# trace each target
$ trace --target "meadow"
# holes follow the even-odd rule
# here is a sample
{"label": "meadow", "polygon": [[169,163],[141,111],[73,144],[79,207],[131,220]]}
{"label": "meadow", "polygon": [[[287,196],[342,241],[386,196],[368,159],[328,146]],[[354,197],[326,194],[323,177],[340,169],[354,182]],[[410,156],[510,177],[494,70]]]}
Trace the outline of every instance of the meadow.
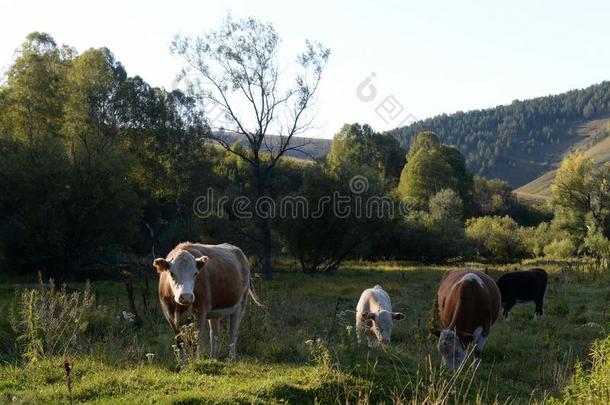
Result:
{"label": "meadow", "polygon": [[[577,386],[587,386],[587,393],[608,381],[608,326],[610,322],[610,285],[607,274],[591,274],[583,267],[554,263],[543,263],[550,276],[545,305],[545,318],[533,320],[534,303],[519,304],[512,310],[510,321],[497,321],[477,369],[469,363],[455,375],[442,368],[435,344],[427,330],[432,318],[437,285],[447,266],[427,266],[396,262],[349,262],[335,274],[310,276],[298,272],[288,262],[278,270],[273,281],[256,280],[257,292],[265,304],[264,309],[250,304],[242,326],[236,362],[228,362],[226,342],[222,340],[220,360],[194,359],[186,364],[178,363],[173,348],[173,332],[161,314],[156,294],[156,275],[152,269],[143,269],[135,274],[149,274],[148,288],[142,275],[134,277],[132,298],[143,321],[140,326],[124,318],[122,311],[131,311],[125,284],[119,281],[95,281],[90,288],[95,298],[82,329],[67,355],[58,352],[31,360],[23,359],[24,339],[17,340],[12,328],[24,287],[36,288],[35,278],[18,280],[4,279],[0,285],[0,400],[15,403],[56,403],[79,402],[107,403],[441,403],[573,403],[579,394]],[[378,283],[390,293],[395,311],[406,313],[406,320],[395,324],[391,346],[386,349],[370,349],[358,346],[353,333],[354,307],[362,290]],[[477,266],[495,278],[516,266]],[[67,292],[83,290],[84,283],[70,283]],[[590,357],[592,346],[599,357]],[[525,263],[526,268],[541,263]]]}

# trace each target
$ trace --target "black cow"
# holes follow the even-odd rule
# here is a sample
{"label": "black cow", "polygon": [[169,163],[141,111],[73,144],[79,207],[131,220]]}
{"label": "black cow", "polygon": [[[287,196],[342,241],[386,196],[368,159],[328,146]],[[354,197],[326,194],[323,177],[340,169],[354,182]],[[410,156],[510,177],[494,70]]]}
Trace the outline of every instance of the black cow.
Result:
{"label": "black cow", "polygon": [[535,317],[543,315],[543,304],[544,296],[547,284],[547,273],[542,269],[537,268],[527,271],[517,271],[508,273],[501,276],[497,281],[497,285],[501,293],[504,319],[508,319],[510,309],[518,302],[525,302],[534,301],[536,306],[535,313]]}

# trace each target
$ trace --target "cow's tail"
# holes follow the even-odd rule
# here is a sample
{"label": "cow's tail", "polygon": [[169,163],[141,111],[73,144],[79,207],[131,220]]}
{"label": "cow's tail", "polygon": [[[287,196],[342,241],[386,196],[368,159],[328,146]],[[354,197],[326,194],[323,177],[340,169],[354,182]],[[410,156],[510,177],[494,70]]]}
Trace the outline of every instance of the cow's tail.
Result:
{"label": "cow's tail", "polygon": [[257,295],[255,290],[252,278],[250,278],[249,283],[249,287],[248,292],[250,296],[255,303],[257,305],[261,307],[265,307],[264,306]]}
{"label": "cow's tail", "polygon": [[264,306],[260,300],[260,299],[256,293],[252,277],[250,270],[249,262],[247,257],[244,252],[240,250],[244,263],[248,270],[249,279],[248,292],[251,298],[255,303],[257,305],[261,307],[265,307]]}

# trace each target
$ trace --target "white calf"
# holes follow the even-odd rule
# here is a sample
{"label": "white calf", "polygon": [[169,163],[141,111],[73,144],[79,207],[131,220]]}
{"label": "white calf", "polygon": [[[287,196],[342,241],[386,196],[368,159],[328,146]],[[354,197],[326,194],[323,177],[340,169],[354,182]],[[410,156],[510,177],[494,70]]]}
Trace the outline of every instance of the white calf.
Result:
{"label": "white calf", "polygon": [[374,347],[380,344],[384,346],[390,344],[391,332],[394,322],[405,318],[405,314],[398,312],[392,312],[391,301],[389,295],[383,290],[381,286],[377,285],[372,288],[366,289],[362,293],[356,309],[356,330],[358,341],[360,344],[362,332],[366,333],[368,343],[369,347]]}

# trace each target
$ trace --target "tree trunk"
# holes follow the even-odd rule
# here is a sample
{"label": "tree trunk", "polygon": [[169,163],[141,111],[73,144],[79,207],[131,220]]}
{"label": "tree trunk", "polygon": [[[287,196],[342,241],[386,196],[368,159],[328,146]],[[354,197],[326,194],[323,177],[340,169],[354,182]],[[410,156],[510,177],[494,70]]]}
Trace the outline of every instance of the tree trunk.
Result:
{"label": "tree trunk", "polygon": [[[271,253],[272,249],[271,230],[268,218],[260,217],[257,218],[261,241],[261,253],[263,261],[262,263],[263,267],[262,269],[265,280],[270,280],[273,278],[272,259],[272,255]],[[260,198],[266,195],[266,176],[262,171],[258,157],[255,158],[254,173],[256,184],[257,198]]]}
{"label": "tree trunk", "polygon": [[269,224],[267,219],[260,219],[260,228],[262,235],[262,244],[263,270],[264,278],[267,280],[271,280],[273,277],[272,261],[271,248],[271,232]]}

